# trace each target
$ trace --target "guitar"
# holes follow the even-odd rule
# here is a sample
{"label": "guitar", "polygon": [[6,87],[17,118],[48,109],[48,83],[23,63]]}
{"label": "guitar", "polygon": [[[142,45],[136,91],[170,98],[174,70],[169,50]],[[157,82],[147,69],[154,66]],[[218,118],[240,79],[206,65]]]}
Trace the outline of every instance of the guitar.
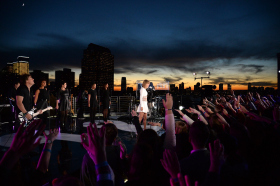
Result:
{"label": "guitar", "polygon": [[[28,110],[28,115],[29,113],[32,117],[31,121],[30,119],[29,121],[21,111],[18,115],[18,119],[19,118],[21,124],[24,120],[25,122],[25,126],[28,126],[34,118],[35,117],[41,113],[37,112],[35,113],[36,108],[31,109],[29,112]],[[48,106],[48,107],[42,110],[42,113],[48,110],[50,110],[54,108],[50,106]]]}

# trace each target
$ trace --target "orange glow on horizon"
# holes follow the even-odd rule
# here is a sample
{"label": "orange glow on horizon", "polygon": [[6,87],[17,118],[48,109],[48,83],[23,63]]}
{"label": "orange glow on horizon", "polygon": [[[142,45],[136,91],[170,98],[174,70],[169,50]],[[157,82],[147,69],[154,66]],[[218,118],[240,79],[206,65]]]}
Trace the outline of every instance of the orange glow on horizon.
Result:
{"label": "orange glow on horizon", "polygon": [[[244,85],[231,85],[231,89],[234,90],[248,90],[248,86]],[[114,91],[121,91],[121,87],[114,87]],[[225,91],[228,90],[227,84],[224,84],[223,90]],[[218,91],[219,89],[219,85],[216,85],[216,89],[213,91]],[[190,85],[192,92],[194,89],[194,85],[193,85],[191,87]],[[136,91],[136,87],[134,85],[133,90],[134,91]],[[271,87],[273,86],[264,86],[264,88]],[[185,89],[189,87],[190,86],[185,86]],[[179,87],[179,84],[175,85],[178,87]],[[275,89],[277,89],[277,87],[272,87]],[[157,88],[156,90],[162,90],[158,88]],[[161,89],[164,90],[166,89]],[[257,85],[256,87],[258,87]]]}

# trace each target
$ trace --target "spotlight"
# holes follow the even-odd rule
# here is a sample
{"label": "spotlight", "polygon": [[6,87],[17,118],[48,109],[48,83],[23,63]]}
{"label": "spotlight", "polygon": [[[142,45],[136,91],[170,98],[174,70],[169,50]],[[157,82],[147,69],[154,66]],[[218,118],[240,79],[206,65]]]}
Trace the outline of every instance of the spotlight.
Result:
{"label": "spotlight", "polygon": [[280,70],[277,72],[280,73]]}
{"label": "spotlight", "polygon": [[208,71],[205,72],[207,73],[205,74],[210,75],[210,72]]}
{"label": "spotlight", "polygon": [[183,110],[184,108],[184,106],[179,106],[179,110]]}
{"label": "spotlight", "polygon": [[198,74],[194,73],[192,74],[195,76]]}

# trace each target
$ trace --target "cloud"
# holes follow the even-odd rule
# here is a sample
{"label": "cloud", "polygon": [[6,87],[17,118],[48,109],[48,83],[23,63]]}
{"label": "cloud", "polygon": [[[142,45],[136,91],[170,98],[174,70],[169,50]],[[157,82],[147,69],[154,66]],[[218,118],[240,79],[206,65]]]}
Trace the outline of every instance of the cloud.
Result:
{"label": "cloud", "polygon": [[255,86],[264,86],[277,87],[277,83],[275,83],[271,81],[260,81],[258,82],[252,82],[252,85]]}
{"label": "cloud", "polygon": [[121,87],[121,84],[114,84],[114,87]]}
{"label": "cloud", "polygon": [[249,65],[241,64],[237,65],[240,66],[241,66],[239,70],[242,72],[249,72],[247,71],[251,72],[255,71],[256,74],[264,71],[264,65],[255,65],[251,64]]}
{"label": "cloud", "polygon": [[209,85],[210,84],[216,85],[221,83],[226,84],[239,85],[243,85],[247,86],[249,84],[247,83],[252,83],[252,86],[267,86],[276,87],[277,85],[277,83],[270,81],[255,81],[257,80],[256,78],[252,78],[249,76],[248,76],[244,78],[237,78],[239,77],[234,78],[230,77],[226,78],[222,77],[211,78],[211,81],[209,81]]}
{"label": "cloud", "polygon": [[147,74],[151,74],[159,71],[157,70],[151,70],[145,73]]}
{"label": "cloud", "polygon": [[163,77],[164,82],[165,81],[168,81],[170,83],[176,83],[184,78],[178,77],[173,77],[175,78],[171,77]]}

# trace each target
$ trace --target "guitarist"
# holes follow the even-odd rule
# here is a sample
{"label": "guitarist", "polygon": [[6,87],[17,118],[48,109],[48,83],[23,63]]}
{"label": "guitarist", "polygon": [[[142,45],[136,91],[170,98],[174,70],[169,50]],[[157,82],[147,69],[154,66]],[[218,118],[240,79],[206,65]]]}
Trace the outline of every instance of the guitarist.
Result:
{"label": "guitarist", "polygon": [[[33,84],[34,84],[34,80],[31,76],[30,74],[25,74],[21,76],[21,84],[19,88],[17,90],[16,98],[16,102],[17,106],[27,119],[31,121],[32,117],[28,112],[29,111],[33,108],[33,93],[31,89],[30,89]],[[41,110],[38,112],[42,112]]]}

